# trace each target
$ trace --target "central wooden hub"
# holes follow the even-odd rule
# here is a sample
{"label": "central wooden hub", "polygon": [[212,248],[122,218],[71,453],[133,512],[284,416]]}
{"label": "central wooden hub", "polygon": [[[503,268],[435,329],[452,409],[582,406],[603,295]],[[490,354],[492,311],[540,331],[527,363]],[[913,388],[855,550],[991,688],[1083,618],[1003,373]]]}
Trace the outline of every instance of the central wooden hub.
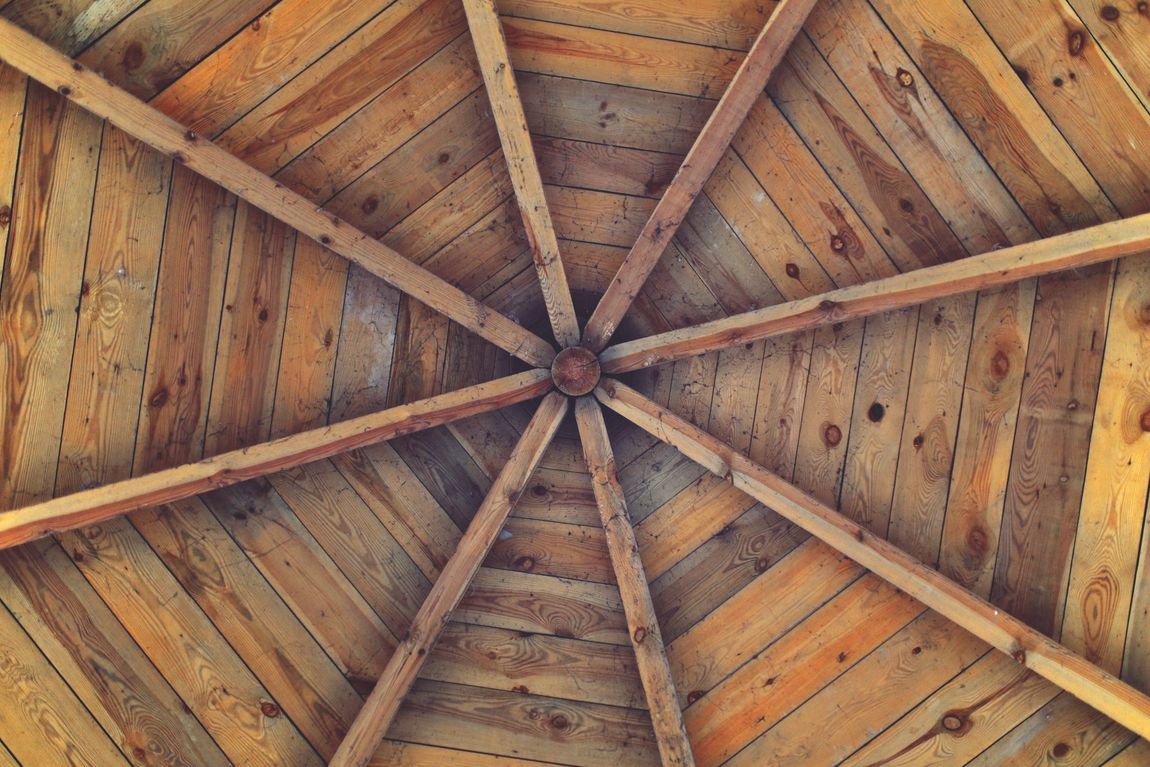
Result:
{"label": "central wooden hub", "polygon": [[597,356],[589,350],[580,346],[565,348],[555,356],[551,369],[553,381],[560,391],[570,396],[579,396],[587,394],[593,390],[600,379],[601,371]]}

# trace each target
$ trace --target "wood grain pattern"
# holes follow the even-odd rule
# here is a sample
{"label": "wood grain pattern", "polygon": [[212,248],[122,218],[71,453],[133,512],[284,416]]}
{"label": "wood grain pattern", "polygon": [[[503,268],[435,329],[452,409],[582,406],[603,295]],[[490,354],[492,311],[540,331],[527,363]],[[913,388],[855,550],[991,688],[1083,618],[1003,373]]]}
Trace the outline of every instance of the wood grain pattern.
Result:
{"label": "wood grain pattern", "polygon": [[4,608],[0,613],[0,684],[8,704],[0,708],[0,736],[9,750],[23,762],[32,763],[47,757],[60,763],[90,766],[127,764],[125,758],[74,695],[9,612]]}
{"label": "wood grain pattern", "polygon": [[1150,456],[1145,448],[1150,441],[1150,379],[1143,361],[1150,348],[1150,260],[1145,255],[1125,259],[1119,263],[1097,404],[1095,410],[1078,533],[1075,540],[1062,634],[1063,642],[1113,674],[1120,672],[1145,514]]}
{"label": "wood grain pattern", "polygon": [[74,255],[84,252],[90,220],[102,125],[38,84],[29,88],[20,167],[12,206],[8,254],[1,279],[0,315],[3,319],[3,343],[0,347],[0,379],[3,383],[5,405],[0,411],[0,508],[9,509],[48,497],[53,490],[60,435],[68,378],[59,371],[69,371],[76,329],[75,309],[82,284],[83,260]]}
{"label": "wood grain pattern", "polygon": [[293,227],[472,329],[480,335],[535,364],[547,365],[555,352],[549,344],[502,315],[485,308],[469,296],[423,270],[383,244],[354,229],[208,141],[203,140],[161,112],[141,102],[84,68],[74,69],[73,62],[7,22],[0,22],[0,42],[5,50],[6,61],[67,91],[69,98],[167,155],[180,156],[182,164],[236,193],[257,208],[290,223]]}
{"label": "wood grain pattern", "polygon": [[593,479],[593,487],[617,582],[620,590],[629,631],[659,750],[663,764],[693,766],[695,762],[684,725],[676,690],[635,535],[615,471],[614,458],[606,426],[599,406],[591,397],[576,400],[576,417],[587,464]]}
{"label": "wood grain pattern", "polygon": [[838,290],[712,322],[617,345],[605,351],[600,358],[604,373],[619,373],[803,329],[817,327],[971,291],[988,289],[1042,274],[1094,264],[1141,251],[1148,245],[1146,231],[1150,216],[1139,216],[981,255]]}
{"label": "wood grain pattern", "polygon": [[583,344],[597,353],[605,347],[658,259],[677,231],[688,210],[717,166],[757,98],[815,5],[815,0],[783,0],[776,7],[715,108],[683,162],[587,323],[583,333]]}
{"label": "wood grain pattern", "polygon": [[333,765],[365,765],[384,737],[431,650],[442,632],[451,613],[457,605],[498,535],[515,500],[522,492],[567,409],[567,399],[554,392],[545,398],[451,557],[440,574],[405,635],[331,761]]}
{"label": "wood grain pattern", "polygon": [[133,462],[133,443],[125,434],[134,432],[139,413],[139,394],[143,381],[170,179],[171,161],[114,129],[104,131],[99,170],[100,183],[96,191],[83,284],[80,291],[77,333],[57,471],[56,493],[70,492],[130,475]]}
{"label": "wood grain pattern", "polygon": [[600,401],[665,440],[672,443],[715,473],[725,476],[730,474],[734,484],[836,548],[1005,653],[1117,721],[1129,725],[1137,732],[1150,729],[1150,699],[1057,643],[997,609],[884,540],[868,535],[861,527],[671,413],[610,379],[595,390]]}
{"label": "wood grain pattern", "polygon": [[579,341],[579,328],[540,174],[502,27],[494,0],[466,0],[463,4],[501,142],[537,270],[544,301],[555,337],[561,348],[574,347]]}
{"label": "wood grain pattern", "polygon": [[0,517],[1,540],[7,545],[14,545],[57,531],[105,520],[143,506],[168,502],[384,440],[483,410],[538,397],[550,388],[548,371],[532,371],[496,381],[337,424],[212,457],[200,462],[150,474],[27,507]]}
{"label": "wood grain pattern", "polygon": [[16,619],[122,751],[137,763],[152,765],[169,764],[190,767],[229,764],[223,753],[116,619],[55,541],[44,541],[0,556],[0,597]]}

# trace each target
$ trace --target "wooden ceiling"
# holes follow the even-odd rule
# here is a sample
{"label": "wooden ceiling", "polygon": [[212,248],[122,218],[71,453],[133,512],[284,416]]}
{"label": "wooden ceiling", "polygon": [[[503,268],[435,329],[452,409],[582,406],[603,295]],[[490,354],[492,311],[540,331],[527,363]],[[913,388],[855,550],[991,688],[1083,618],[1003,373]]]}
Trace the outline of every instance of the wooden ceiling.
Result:
{"label": "wooden ceiling", "polygon": [[[524,371],[522,362],[376,277],[370,257],[352,264],[299,220],[285,224],[203,177],[197,154],[176,161],[79,107],[85,93],[45,87],[0,64],[0,509],[15,509]],[[789,332],[621,375],[627,384],[951,579],[1145,693],[1150,691],[1150,255],[1138,255]],[[331,759],[535,413],[534,403],[512,406],[0,551],[0,765],[321,765]],[[1150,211],[1150,9],[1135,0],[820,0],[628,311],[616,340],[636,339],[823,294]],[[1150,744],[845,556],[647,432],[609,411],[606,425],[695,760],[700,765],[1149,765]],[[1,15],[302,197],[549,340],[553,337],[516,194],[467,18],[460,0],[0,0]],[[658,765],[660,754],[576,421],[563,421],[371,764],[474,767]],[[505,36],[580,325],[591,315],[776,4],[754,0],[499,0]]]}

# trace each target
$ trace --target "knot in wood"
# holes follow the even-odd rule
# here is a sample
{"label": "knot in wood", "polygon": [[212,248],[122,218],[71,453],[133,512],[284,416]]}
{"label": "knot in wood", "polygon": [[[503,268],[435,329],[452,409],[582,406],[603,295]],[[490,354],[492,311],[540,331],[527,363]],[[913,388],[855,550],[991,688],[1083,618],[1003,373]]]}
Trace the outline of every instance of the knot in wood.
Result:
{"label": "knot in wood", "polygon": [[590,393],[598,383],[601,375],[600,365],[596,355],[588,349],[580,346],[573,346],[563,350],[556,355],[551,368],[552,380],[560,391],[570,396],[580,396]]}

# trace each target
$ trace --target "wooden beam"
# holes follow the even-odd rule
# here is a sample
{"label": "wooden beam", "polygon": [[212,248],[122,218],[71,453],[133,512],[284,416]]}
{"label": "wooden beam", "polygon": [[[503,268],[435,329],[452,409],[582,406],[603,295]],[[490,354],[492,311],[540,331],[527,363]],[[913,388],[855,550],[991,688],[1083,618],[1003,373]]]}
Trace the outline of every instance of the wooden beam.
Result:
{"label": "wooden beam", "polygon": [[567,410],[567,397],[553,391],[543,400],[490,489],[479,509],[413,620],[410,628],[390,659],[381,676],[329,764],[333,767],[362,767],[370,761],[449,619],[504,526],[507,517],[531,477]]}
{"label": "wooden beam", "polygon": [[181,163],[244,200],[374,274],[423,303],[533,366],[546,367],[556,351],[544,340],[381,243],[196,134],[6,20],[0,19],[0,59],[136,138]]}
{"label": "wooden beam", "polygon": [[576,403],[576,418],[585,458],[593,480],[592,484],[625,612],[629,632],[663,764],[667,767],[692,767],[695,763],[683,720],[666,652],[633,527],[627,513],[623,491],[617,479],[614,457],[600,407],[591,397],[580,397]]}
{"label": "wooden beam", "polygon": [[1150,249],[1150,214],[1145,214],[995,251],[809,297],[617,345],[602,352],[600,362],[604,373],[617,374],[747,343],[790,332],[800,331],[912,306],[948,296],[997,287],[1024,279],[1110,260]]}
{"label": "wooden beam", "polygon": [[604,348],[724,154],[747,115],[815,5],[816,0],[780,0],[683,162],[595,309],[584,331],[582,344],[596,353]]}
{"label": "wooden beam", "polygon": [[608,378],[595,391],[600,402],[679,450],[800,527],[1020,663],[1142,737],[1150,737],[1150,698],[952,581],[885,540],[879,538],[815,498],[758,465],[734,449],[638,393]]}
{"label": "wooden beam", "polygon": [[574,306],[544,190],[503,30],[494,0],[464,0],[464,8],[520,212],[522,216],[552,329],[562,349],[579,344],[580,334]]}
{"label": "wooden beam", "polygon": [[552,388],[549,371],[537,369],[511,376],[242,449],[228,452],[197,462],[65,496],[22,509],[0,513],[0,549],[17,545],[53,533],[94,524],[142,507],[166,503],[397,437],[542,396]]}

